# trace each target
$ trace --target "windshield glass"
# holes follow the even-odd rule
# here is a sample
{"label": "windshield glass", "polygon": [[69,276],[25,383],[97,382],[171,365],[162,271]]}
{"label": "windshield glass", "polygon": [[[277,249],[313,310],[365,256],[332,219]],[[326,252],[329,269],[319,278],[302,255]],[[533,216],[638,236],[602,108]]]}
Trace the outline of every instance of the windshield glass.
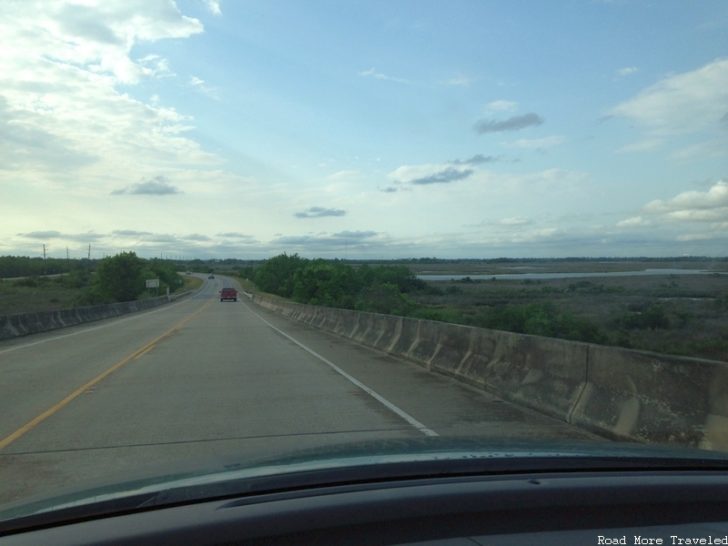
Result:
{"label": "windshield glass", "polygon": [[377,442],[411,457],[466,441],[480,456],[547,451],[552,457],[625,456],[621,442],[663,450],[666,457],[719,457],[728,452],[728,50],[728,3],[719,0],[635,2],[617,0],[389,2],[170,0],[22,1],[0,3],[0,450],[0,507],[91,487],[239,469],[299,453],[345,453],[358,444],[378,454]]}

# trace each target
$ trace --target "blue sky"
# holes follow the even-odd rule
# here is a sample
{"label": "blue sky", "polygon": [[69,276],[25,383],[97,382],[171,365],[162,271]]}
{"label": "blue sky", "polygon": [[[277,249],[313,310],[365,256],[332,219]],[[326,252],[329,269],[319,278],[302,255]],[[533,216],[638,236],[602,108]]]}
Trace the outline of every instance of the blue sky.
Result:
{"label": "blue sky", "polygon": [[264,258],[284,251],[323,257],[419,257],[728,255],[728,3],[721,1],[620,0],[397,2],[110,1],[99,2],[4,2],[0,8],[0,31],[6,39],[0,67],[0,254],[37,254],[45,242],[52,255],[80,255],[90,245],[97,256],[130,249],[147,256]]}

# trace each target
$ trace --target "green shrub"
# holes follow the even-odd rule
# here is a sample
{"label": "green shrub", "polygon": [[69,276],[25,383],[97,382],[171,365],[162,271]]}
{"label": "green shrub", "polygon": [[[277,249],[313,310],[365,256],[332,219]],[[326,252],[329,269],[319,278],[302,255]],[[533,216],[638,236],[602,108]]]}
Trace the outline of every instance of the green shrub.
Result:
{"label": "green shrub", "polygon": [[618,325],[626,329],[665,329],[670,328],[671,322],[667,312],[662,304],[653,303],[645,307],[641,307],[635,304],[629,306],[630,312],[624,315],[618,319]]}

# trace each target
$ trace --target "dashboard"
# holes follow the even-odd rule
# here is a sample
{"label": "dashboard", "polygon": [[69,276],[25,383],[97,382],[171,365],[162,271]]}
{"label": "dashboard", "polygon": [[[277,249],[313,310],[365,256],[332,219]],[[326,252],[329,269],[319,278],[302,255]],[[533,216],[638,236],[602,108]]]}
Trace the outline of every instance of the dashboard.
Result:
{"label": "dashboard", "polygon": [[103,517],[77,518],[61,523],[0,535],[2,545],[75,544],[188,544],[211,545],[244,544],[469,544],[597,545],[606,544],[728,544],[728,475],[723,471],[612,471],[536,472],[448,477],[437,476],[317,487],[312,486],[189,502],[176,501],[174,505],[157,508],[139,508]]}

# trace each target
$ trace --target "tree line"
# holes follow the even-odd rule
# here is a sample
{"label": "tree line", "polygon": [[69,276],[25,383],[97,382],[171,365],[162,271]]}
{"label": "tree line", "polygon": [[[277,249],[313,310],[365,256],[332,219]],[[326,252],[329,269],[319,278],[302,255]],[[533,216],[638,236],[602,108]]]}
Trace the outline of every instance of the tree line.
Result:
{"label": "tree line", "polygon": [[337,260],[309,259],[303,258],[295,254],[289,256],[285,253],[267,260],[257,267],[249,267],[241,269],[241,276],[253,281],[260,290],[291,299],[295,302],[391,314],[407,314],[414,305],[406,296],[408,293],[426,288],[426,284],[420,280],[405,266],[372,266],[365,264],[355,267]]}
{"label": "tree line", "polygon": [[[19,286],[36,287],[46,284],[50,281],[79,291],[77,305],[86,305],[115,302],[131,301],[150,294],[146,287],[146,279],[160,279],[158,294],[165,294],[168,287],[171,293],[184,286],[184,279],[178,274],[174,263],[158,259],[143,260],[133,252],[124,252],[99,260],[73,260],[47,259],[5,256],[0,257],[0,272],[3,277],[25,277],[14,282]],[[52,280],[42,275],[64,274]]]}
{"label": "tree line", "polygon": [[283,254],[265,261],[257,267],[248,267],[240,270],[242,276],[252,281],[261,290],[303,303],[406,316],[537,335],[592,342],[604,342],[606,337],[593,323],[548,303],[515,304],[511,303],[483,307],[476,313],[466,313],[458,309],[426,306],[415,302],[413,298],[417,293],[424,294],[441,291],[419,279],[405,266],[373,266],[365,264],[354,266],[337,261],[319,259],[311,260],[294,255]]}
{"label": "tree line", "polygon": [[147,291],[146,280],[153,279],[159,279],[159,294],[165,293],[168,287],[171,293],[185,285],[183,279],[177,272],[174,264],[164,260],[156,259],[146,260],[139,257],[133,252],[123,252],[114,256],[102,259],[99,263],[92,282],[90,286],[89,299],[94,302],[103,301],[131,301],[139,298]]}
{"label": "tree line", "polygon": [[53,258],[44,259],[39,257],[34,258],[21,256],[0,256],[0,278],[38,276],[65,273],[84,267],[84,262],[88,262],[88,260],[72,260]]}

